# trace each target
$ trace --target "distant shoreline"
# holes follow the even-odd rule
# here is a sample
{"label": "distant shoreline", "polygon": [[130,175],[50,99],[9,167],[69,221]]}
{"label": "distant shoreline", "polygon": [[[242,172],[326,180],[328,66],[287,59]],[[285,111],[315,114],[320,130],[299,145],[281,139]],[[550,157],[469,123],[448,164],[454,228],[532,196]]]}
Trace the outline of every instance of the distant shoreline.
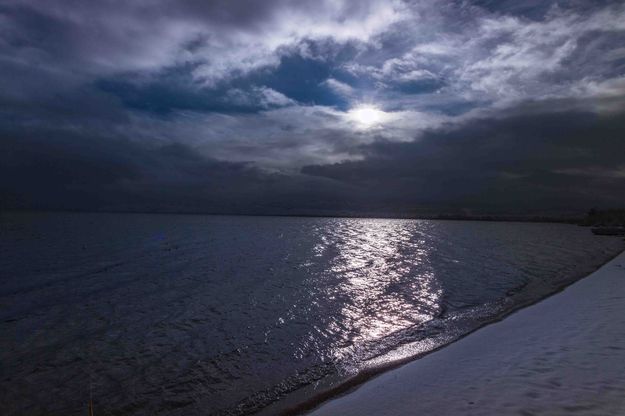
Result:
{"label": "distant shoreline", "polygon": [[153,215],[172,215],[213,216],[258,217],[284,217],[307,218],[343,218],[366,219],[403,219],[426,220],[473,221],[496,222],[554,223],[585,225],[583,215],[575,216],[524,215],[472,215],[450,214],[400,214],[368,213],[348,213],[342,212],[330,213],[262,213],[228,212],[215,211],[211,212],[160,211],[126,210],[114,210],[50,209],[9,209],[7,210],[0,210],[0,214],[5,213],[72,213],[95,214],[130,214]]}

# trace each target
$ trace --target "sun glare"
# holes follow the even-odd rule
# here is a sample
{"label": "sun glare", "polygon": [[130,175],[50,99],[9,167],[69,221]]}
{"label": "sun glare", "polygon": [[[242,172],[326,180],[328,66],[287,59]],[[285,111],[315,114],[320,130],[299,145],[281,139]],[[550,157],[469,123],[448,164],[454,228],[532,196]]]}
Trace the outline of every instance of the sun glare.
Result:
{"label": "sun glare", "polygon": [[349,117],[359,125],[366,128],[373,126],[380,123],[384,121],[386,113],[374,107],[368,106],[363,106],[350,110]]}

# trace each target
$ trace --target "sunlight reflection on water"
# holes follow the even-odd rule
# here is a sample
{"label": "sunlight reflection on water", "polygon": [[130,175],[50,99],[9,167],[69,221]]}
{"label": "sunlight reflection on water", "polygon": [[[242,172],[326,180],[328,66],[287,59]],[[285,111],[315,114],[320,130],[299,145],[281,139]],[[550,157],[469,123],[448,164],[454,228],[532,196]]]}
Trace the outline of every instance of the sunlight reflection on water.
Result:
{"label": "sunlight reflection on water", "polygon": [[[326,294],[329,298],[343,300],[340,312],[327,330],[334,333],[340,328],[347,328],[351,336],[348,349],[334,348],[335,359],[343,360],[357,350],[360,345],[382,338],[399,329],[428,321],[440,313],[441,307],[442,288],[429,264],[429,248],[420,236],[421,225],[414,221],[369,219],[371,220],[342,220],[329,232],[325,229],[326,236],[312,250],[319,256],[332,247],[336,252],[327,271],[337,278],[337,284],[327,287]],[[420,271],[416,276],[412,271],[418,266]]]}

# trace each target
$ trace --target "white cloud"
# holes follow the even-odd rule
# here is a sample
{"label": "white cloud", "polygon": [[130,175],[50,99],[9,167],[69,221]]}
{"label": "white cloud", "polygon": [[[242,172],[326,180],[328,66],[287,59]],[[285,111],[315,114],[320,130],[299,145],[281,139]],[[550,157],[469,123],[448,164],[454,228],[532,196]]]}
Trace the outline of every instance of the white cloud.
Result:
{"label": "white cloud", "polygon": [[450,121],[449,117],[415,111],[384,112],[383,120],[370,128],[364,129],[354,119],[352,113],[323,106],[291,105],[279,108],[273,108],[262,112],[231,115],[215,113],[180,112],[166,119],[137,114],[133,115],[131,124],[116,132],[131,140],[160,144],[172,142],[181,142],[204,155],[221,160],[236,162],[252,162],[258,166],[286,171],[296,171],[303,165],[334,163],[349,160],[360,160],[364,158],[363,146],[381,140],[388,142],[403,142],[413,140],[426,130],[439,127]]}
{"label": "white cloud", "polygon": [[[567,59],[579,51],[581,38],[591,36],[598,32],[625,31],[625,7],[600,10],[588,15],[582,15],[572,12],[554,11],[547,20],[532,22],[516,17],[488,17],[481,19],[479,29],[474,38],[466,40],[464,50],[469,51],[469,56],[461,56],[462,63],[457,70],[458,80],[467,83],[471,92],[482,93],[496,99],[518,99],[542,97],[567,94],[573,84],[568,79],[579,77],[575,72],[576,68],[567,66]],[[561,82],[554,82],[550,74],[559,74]],[[599,54],[595,51],[587,50],[588,55]]]}
{"label": "white cloud", "polygon": [[333,78],[329,78],[321,84],[331,89],[335,93],[340,96],[347,98],[352,98],[357,94],[354,88],[347,84],[337,80]]}
{"label": "white cloud", "polygon": [[278,64],[281,49],[294,45],[306,39],[310,40],[331,39],[336,42],[357,41],[366,42],[406,16],[401,13],[405,8],[401,1],[367,1],[356,4],[345,0],[326,0],[318,2],[314,8],[306,7],[285,7],[277,12],[275,16],[253,32],[238,30],[232,33],[210,32],[205,33],[206,43],[194,53],[194,58],[202,63],[194,72],[196,77],[208,85],[212,85],[233,75],[243,75],[257,69]]}
{"label": "white cloud", "polygon": [[[422,6],[419,10],[423,24],[402,25],[395,36],[407,45],[391,55],[383,47],[376,56],[373,52],[343,65],[343,69],[354,76],[372,79],[382,96],[389,86],[417,81],[433,80],[440,82],[441,88],[436,90],[436,96],[403,97],[387,93],[385,98],[392,101],[394,106],[419,106],[431,101],[442,105],[446,100],[452,103],[460,99],[471,102],[491,103],[497,107],[524,100],[573,96],[579,83],[592,72],[594,81],[603,81],[614,76],[613,72],[624,55],[618,42],[625,39],[625,4],[587,10],[553,8],[542,20],[531,20],[521,17],[490,13],[478,8],[467,8],[462,19],[451,9],[441,8],[440,14],[432,7],[424,11]],[[601,40],[609,36],[616,37],[611,40]]]}
{"label": "white cloud", "polygon": [[424,62],[417,56],[411,53],[409,53],[397,58],[392,58],[383,62],[381,66],[365,65],[361,65],[357,63],[350,63],[343,66],[347,71],[355,75],[370,77],[378,81],[380,87],[386,87],[388,83],[400,83],[431,80],[436,80],[438,76],[424,67]]}
{"label": "white cloud", "polygon": [[260,95],[260,101],[263,106],[267,108],[273,106],[277,106],[281,107],[290,105],[295,104],[295,101],[289,98],[283,94],[270,88],[262,86],[257,89],[257,90]]}
{"label": "white cloud", "polygon": [[236,106],[269,108],[276,107],[282,107],[296,104],[296,102],[283,94],[268,87],[264,86],[256,86],[246,91],[238,88],[233,88],[227,91],[225,101]]}
{"label": "white cloud", "polygon": [[102,75],[135,71],[155,71],[181,64],[193,64],[196,78],[208,85],[264,67],[278,65],[281,49],[305,40],[330,38],[336,42],[367,41],[405,17],[403,1],[365,0],[357,3],[347,0],[324,0],[292,2],[282,0],[227,2],[115,2],[103,0],[98,2],[78,2],[70,7],[61,0],[50,0],[43,3],[35,0],[8,0],[6,6],[20,11],[30,9],[56,26],[57,30],[36,38],[28,38],[24,35],[34,28],[23,27],[18,19],[2,28],[3,33],[17,41],[11,44],[23,44],[22,54],[37,49],[47,54],[47,64],[63,63],[70,66],[69,70]]}

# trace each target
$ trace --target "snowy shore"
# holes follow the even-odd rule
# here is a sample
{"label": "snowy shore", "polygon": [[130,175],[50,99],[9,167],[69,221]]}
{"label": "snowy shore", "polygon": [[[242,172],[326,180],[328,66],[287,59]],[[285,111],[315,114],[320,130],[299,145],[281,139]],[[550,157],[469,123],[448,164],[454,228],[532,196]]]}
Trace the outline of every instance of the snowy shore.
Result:
{"label": "snowy shore", "polygon": [[310,414],[315,416],[330,415],[365,415],[388,416],[433,414],[452,415],[625,415],[625,251],[598,270],[558,294],[513,314],[502,321],[488,326],[437,352],[376,377],[348,394],[325,403]]}

